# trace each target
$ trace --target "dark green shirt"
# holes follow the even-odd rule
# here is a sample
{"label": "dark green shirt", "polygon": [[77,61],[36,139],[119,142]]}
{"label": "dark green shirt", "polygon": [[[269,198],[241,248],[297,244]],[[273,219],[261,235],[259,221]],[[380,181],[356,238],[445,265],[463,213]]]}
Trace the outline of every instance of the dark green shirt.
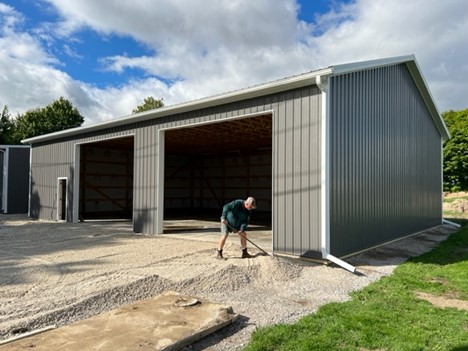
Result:
{"label": "dark green shirt", "polygon": [[240,199],[239,200],[235,200],[223,206],[223,210],[222,212],[221,219],[226,219],[230,225],[234,228],[239,231],[245,231],[249,223],[251,211],[244,207],[244,200]]}

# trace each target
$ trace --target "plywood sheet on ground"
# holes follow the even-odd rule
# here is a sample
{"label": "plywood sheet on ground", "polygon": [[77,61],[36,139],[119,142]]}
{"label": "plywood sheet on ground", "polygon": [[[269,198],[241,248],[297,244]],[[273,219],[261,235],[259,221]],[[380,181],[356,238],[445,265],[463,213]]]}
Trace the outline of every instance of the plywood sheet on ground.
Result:
{"label": "plywood sheet on ground", "polygon": [[25,350],[46,351],[55,350],[79,351],[88,350],[112,351],[119,350],[178,350],[233,322],[237,316],[233,312],[231,307],[208,301],[191,296],[182,295],[175,292],[165,292],[159,296],[122,307],[117,309],[74,324],[10,342],[0,346],[1,351]]}

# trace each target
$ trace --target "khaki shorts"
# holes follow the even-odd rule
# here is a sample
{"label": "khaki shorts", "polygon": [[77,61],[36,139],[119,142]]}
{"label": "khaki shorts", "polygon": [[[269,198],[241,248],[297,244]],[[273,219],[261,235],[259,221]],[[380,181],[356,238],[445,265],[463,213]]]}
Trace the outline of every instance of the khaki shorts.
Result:
{"label": "khaki shorts", "polygon": [[226,224],[223,223],[222,222],[220,227],[221,229],[221,235],[230,235],[228,234],[232,232],[232,229],[229,228]]}

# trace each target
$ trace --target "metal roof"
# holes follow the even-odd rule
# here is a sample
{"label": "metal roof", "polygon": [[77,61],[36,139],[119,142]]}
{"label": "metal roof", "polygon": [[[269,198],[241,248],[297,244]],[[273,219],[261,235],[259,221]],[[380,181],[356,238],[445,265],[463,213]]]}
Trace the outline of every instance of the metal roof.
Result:
{"label": "metal roof", "polygon": [[101,130],[105,129],[158,118],[179,113],[183,113],[191,111],[248,99],[271,94],[305,86],[317,84],[317,78],[322,77],[338,75],[380,67],[405,63],[409,70],[420,92],[443,139],[447,140],[450,136],[448,131],[425,81],[414,55],[402,56],[382,59],[335,65],[325,68],[242,89],[205,98],[143,112],[91,125],[74,128],[21,140],[26,144],[32,144]]}

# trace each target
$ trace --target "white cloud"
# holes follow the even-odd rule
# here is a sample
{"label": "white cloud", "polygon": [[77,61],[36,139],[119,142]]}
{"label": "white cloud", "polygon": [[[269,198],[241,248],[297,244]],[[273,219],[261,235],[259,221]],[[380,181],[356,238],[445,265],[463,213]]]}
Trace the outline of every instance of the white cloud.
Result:
{"label": "white cloud", "polygon": [[66,0],[47,0],[60,11],[64,18],[61,27],[61,32],[66,35],[83,26],[88,26],[99,32],[106,34],[117,33],[126,36],[130,36],[155,48],[166,50],[179,46],[201,52],[222,46],[235,47],[249,47],[293,44],[296,21],[296,6],[293,0],[278,1],[274,0],[247,0],[213,1],[196,0],[186,1],[160,0],[156,2],[148,0],[133,1],[117,0],[104,2],[88,0],[70,2]]}
{"label": "white cloud", "polygon": [[[467,108],[466,97],[468,72],[465,59],[468,53],[468,2],[461,0],[436,1],[420,0],[358,0],[349,4],[336,4],[329,13],[316,17],[314,23],[303,23],[296,18],[298,6],[294,0],[236,0],[226,1],[185,0],[93,1],[46,0],[61,16],[59,23],[45,24],[33,34],[22,29],[23,17],[13,9],[0,3],[0,95],[12,111],[22,112],[26,109],[48,104],[60,96],[67,98],[85,115],[87,124],[127,115],[148,96],[162,97],[167,105],[233,90],[334,64],[415,53],[440,110]],[[123,53],[101,59],[102,68],[117,73],[136,68],[146,73],[149,78],[129,81],[121,86],[101,88],[73,80],[64,70],[58,59],[50,54],[48,48],[57,37],[72,42],[83,29],[90,29],[111,40],[114,35],[132,38],[148,49],[145,56],[133,57]],[[61,49],[80,60],[85,54],[65,46]]]}

